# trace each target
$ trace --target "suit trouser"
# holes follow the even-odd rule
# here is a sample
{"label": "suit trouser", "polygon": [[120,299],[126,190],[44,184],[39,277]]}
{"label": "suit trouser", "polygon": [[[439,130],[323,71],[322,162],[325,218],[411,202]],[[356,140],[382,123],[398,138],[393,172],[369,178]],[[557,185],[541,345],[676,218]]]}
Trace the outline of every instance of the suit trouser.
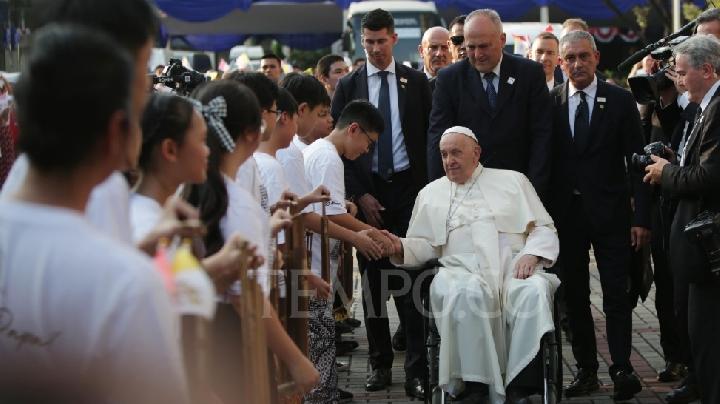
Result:
{"label": "suit trouser", "polygon": [[695,374],[700,390],[703,403],[720,403],[720,285],[716,280],[699,283],[691,283],[689,287],[689,326],[690,340],[695,366]]}
{"label": "suit trouser", "polygon": [[[368,261],[358,253],[358,260],[362,277],[363,297],[362,301],[369,347],[369,361],[372,369],[391,369],[394,357],[387,314],[387,301],[391,293],[394,298],[405,328],[406,340],[405,366],[406,379],[423,378],[426,372],[427,361],[423,336],[422,306],[418,299],[410,298],[419,271],[408,271],[394,267],[387,259]],[[401,237],[406,234],[418,190],[414,188],[411,172],[407,170],[394,175],[390,183],[374,175],[375,197],[386,210],[382,212],[383,228]]]}
{"label": "suit trouser", "polygon": [[589,269],[589,249],[592,244],[597,263],[603,295],[603,311],[606,317],[606,329],[612,364],[610,372],[618,370],[631,370],[630,358],[632,325],[630,304],[626,288],[628,280],[629,268],[631,258],[630,227],[617,226],[617,229],[593,229],[588,214],[583,207],[582,196],[575,195],[563,225],[559,230],[562,272],[569,326],[573,335],[572,344],[573,353],[579,368],[597,371],[599,365],[597,359],[597,349],[594,325],[590,304]]}
{"label": "suit trouser", "polygon": [[683,331],[687,336],[686,327],[681,327],[675,313],[675,293],[672,274],[669,263],[669,237],[672,218],[672,212],[668,212],[669,207],[664,207],[655,200],[652,207],[652,220],[651,249],[653,264],[654,281],[656,289],[655,304],[660,330],[660,342],[665,360],[670,362],[681,363],[688,363],[689,355],[687,338],[682,338]]}

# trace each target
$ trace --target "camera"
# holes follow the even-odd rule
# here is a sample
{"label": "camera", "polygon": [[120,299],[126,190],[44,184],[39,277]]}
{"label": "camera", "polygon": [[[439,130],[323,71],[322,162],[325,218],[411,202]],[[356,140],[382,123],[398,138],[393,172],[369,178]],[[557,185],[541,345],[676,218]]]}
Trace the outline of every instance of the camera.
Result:
{"label": "camera", "polygon": [[710,273],[716,278],[720,280],[720,214],[706,210],[702,212],[685,226],[684,233],[692,240],[696,241],[703,249],[708,259]]}
{"label": "camera", "polygon": [[170,88],[177,93],[181,95],[187,95],[193,91],[197,86],[208,81],[207,77],[201,73],[188,69],[182,65],[181,59],[170,59],[168,64],[165,68],[160,76],[153,76],[153,85],[158,84],[162,84]]}
{"label": "camera", "polygon": [[651,155],[654,155],[670,161],[671,156],[666,152],[666,147],[663,143],[658,141],[659,142],[654,142],[647,145],[643,148],[644,154],[641,155],[634,153],[631,158],[631,166],[640,173],[644,172],[647,166],[653,164],[651,157]]}
{"label": "camera", "polygon": [[632,93],[637,102],[644,105],[659,99],[659,93],[674,86],[674,82],[667,78],[665,74],[669,68],[674,67],[673,48],[687,39],[689,36],[679,36],[667,42],[667,45],[658,48],[649,53],[654,60],[659,61],[659,70],[653,74],[641,76],[635,76],[628,79],[628,83]]}

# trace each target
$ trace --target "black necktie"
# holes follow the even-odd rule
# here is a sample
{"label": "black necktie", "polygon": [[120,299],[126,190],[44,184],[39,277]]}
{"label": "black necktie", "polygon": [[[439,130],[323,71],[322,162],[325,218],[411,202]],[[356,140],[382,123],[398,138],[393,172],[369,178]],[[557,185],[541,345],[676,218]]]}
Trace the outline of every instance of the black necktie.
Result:
{"label": "black necktie", "polygon": [[393,156],[391,107],[390,105],[389,84],[387,78],[389,71],[381,71],[377,73],[381,80],[381,84],[378,101],[378,108],[384,119],[385,126],[377,144],[378,150],[378,174],[383,178],[387,180],[391,177],[394,171]]}
{"label": "black necktie", "polygon": [[484,74],[483,78],[487,83],[485,90],[487,95],[489,105],[492,111],[494,110],[496,105],[497,99],[497,93],[493,84],[493,81],[496,76],[494,72],[491,72]]}
{"label": "black necktie", "polygon": [[583,147],[586,143],[588,141],[590,129],[589,120],[589,108],[586,99],[586,95],[583,91],[579,91],[580,98],[580,102],[576,110],[575,115],[574,129],[573,138],[576,145]]}

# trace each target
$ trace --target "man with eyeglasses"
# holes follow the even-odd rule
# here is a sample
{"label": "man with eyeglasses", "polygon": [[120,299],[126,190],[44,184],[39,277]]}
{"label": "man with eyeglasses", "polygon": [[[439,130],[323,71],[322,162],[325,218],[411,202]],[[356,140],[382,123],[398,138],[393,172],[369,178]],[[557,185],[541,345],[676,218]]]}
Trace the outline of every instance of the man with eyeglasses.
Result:
{"label": "man with eyeglasses", "polygon": [[[606,318],[607,339],[612,363],[608,369],[614,385],[613,399],[628,400],[643,389],[630,361],[632,324],[630,299],[627,292],[632,250],[638,250],[650,241],[649,189],[641,180],[640,176],[628,171],[632,153],[642,153],[643,142],[640,118],[634,99],[628,91],[597,79],[595,71],[599,61],[599,54],[592,35],[584,31],[572,31],[560,40],[561,65],[569,80],[564,85],[555,87],[550,93],[553,125],[553,161],[548,205],[558,230],[560,245],[561,280],[565,288],[565,296],[573,353],[578,369],[575,378],[565,391],[566,397],[584,396],[599,389],[597,352],[594,322],[590,302],[589,271],[589,251],[592,246],[596,260],[603,292],[602,308]],[[631,195],[635,208],[631,210]]]}
{"label": "man with eyeglasses", "polygon": [[466,15],[458,15],[450,23],[448,27],[450,34],[449,42],[448,43],[451,55],[451,64],[466,58],[465,49],[463,45],[464,39],[463,29],[466,17]]}

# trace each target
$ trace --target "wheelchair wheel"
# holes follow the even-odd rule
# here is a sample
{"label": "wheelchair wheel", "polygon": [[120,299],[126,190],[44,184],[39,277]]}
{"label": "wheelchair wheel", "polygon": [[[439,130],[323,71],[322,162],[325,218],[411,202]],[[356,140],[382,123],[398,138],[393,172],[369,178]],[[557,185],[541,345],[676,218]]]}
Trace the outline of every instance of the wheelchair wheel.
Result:
{"label": "wheelchair wheel", "polygon": [[557,303],[555,303],[554,308],[555,330],[549,332],[544,335],[542,339],[541,349],[543,354],[542,358],[543,362],[543,404],[555,404],[560,402],[562,398],[563,379],[562,378],[562,346],[561,333],[558,319],[559,317]]}

